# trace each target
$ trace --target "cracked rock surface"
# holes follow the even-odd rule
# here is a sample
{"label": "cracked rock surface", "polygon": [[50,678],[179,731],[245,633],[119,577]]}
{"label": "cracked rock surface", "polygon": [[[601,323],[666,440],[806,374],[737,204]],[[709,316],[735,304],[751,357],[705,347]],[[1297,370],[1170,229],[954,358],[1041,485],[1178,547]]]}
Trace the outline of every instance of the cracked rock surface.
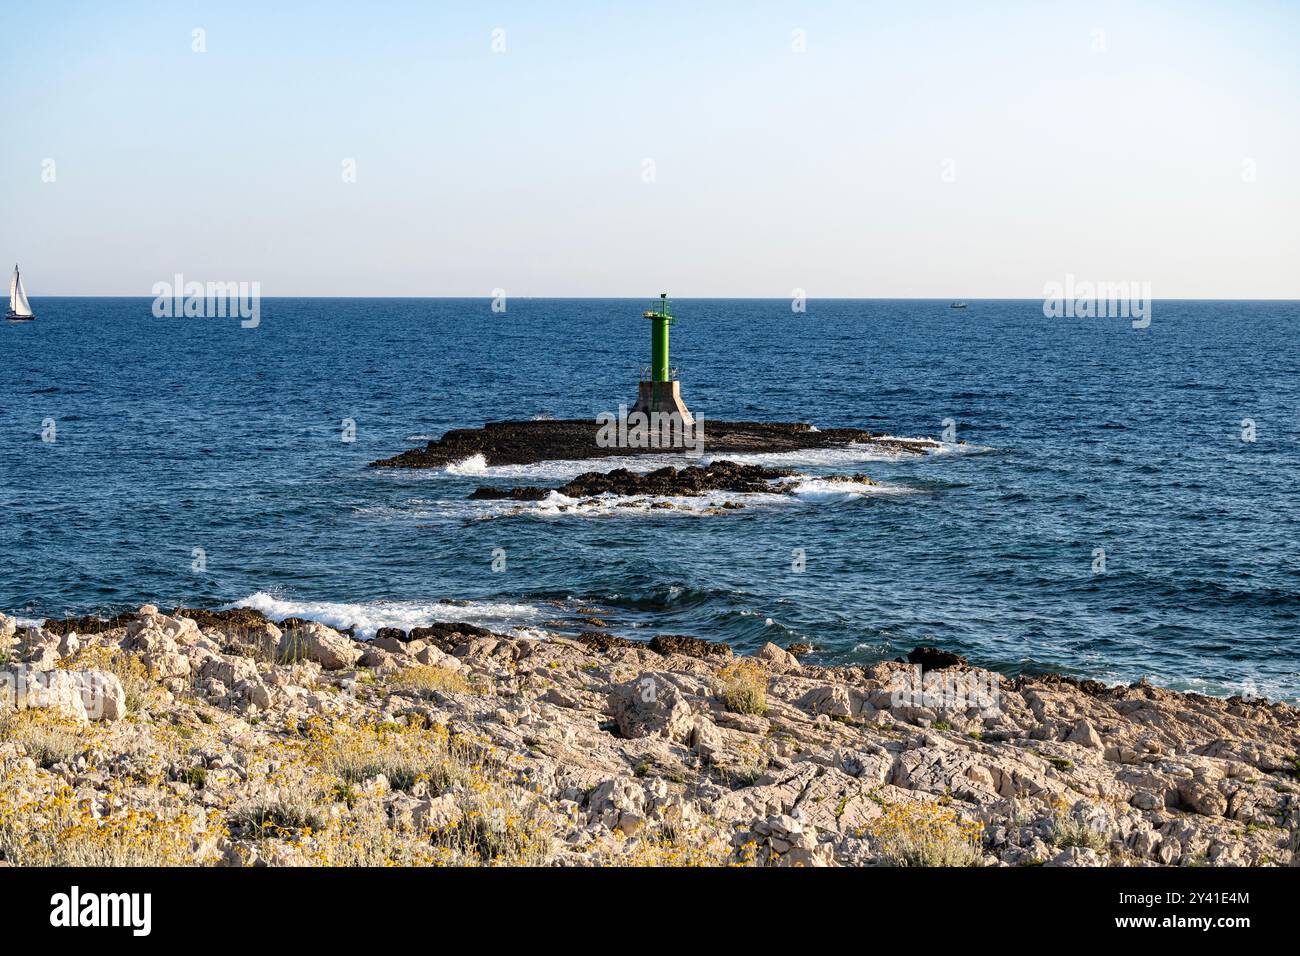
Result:
{"label": "cracked rock surface", "polygon": [[[99,626],[87,621],[24,629],[0,620],[0,864],[147,863],[237,865],[409,863],[882,865],[1290,865],[1300,802],[1300,712],[1290,705],[1178,693],[1142,683],[1115,688],[1053,676],[1008,678],[927,653],[928,671],[900,663],[830,668],[808,664],[773,644],[747,657],[719,653],[699,639],[667,636],[656,642],[513,638],[468,625],[385,632],[366,643],[314,622],[271,622],[255,612],[162,611],[150,605]],[[65,845],[49,838],[51,820],[69,823]]]}

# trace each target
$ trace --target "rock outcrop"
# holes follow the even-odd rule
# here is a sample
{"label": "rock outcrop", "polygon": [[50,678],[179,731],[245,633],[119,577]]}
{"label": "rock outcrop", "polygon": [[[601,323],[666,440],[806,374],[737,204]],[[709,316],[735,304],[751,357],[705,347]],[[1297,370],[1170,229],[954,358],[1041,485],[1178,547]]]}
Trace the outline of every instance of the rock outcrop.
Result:
{"label": "rock outcrop", "polygon": [[[488,466],[526,464],[549,460],[577,460],[645,454],[662,454],[660,447],[641,449],[602,444],[598,441],[601,425],[593,420],[494,421],[478,429],[460,429],[447,432],[442,438],[392,457],[371,463],[371,467],[437,468],[481,455]],[[937,442],[925,439],[902,439],[855,428],[816,429],[805,423],[705,422],[703,451],[710,456],[746,453],[770,453],[845,446],[851,444],[868,444],[890,451],[916,454],[939,446]]]}
{"label": "rock outcrop", "polygon": [[[554,490],[567,497],[590,498],[602,495],[672,497],[693,497],[719,491],[738,493],[789,493],[794,485],[786,480],[796,476],[796,472],[722,460],[713,462],[706,466],[664,467],[645,473],[637,473],[624,468],[603,472],[587,472]],[[469,497],[474,500],[542,501],[553,489],[533,486],[505,488],[478,487]],[[876,483],[865,474],[829,476],[826,480],[871,485]]]}

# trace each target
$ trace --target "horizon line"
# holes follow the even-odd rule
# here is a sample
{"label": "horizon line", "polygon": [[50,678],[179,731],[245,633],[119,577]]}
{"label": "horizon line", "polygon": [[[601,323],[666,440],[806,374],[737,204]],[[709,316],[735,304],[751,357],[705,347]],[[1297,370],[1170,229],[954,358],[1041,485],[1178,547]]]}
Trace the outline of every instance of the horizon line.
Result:
{"label": "horizon line", "polygon": [[[976,302],[1009,301],[1042,302],[1045,296],[984,296],[970,297],[937,295],[897,296],[882,296],[806,295],[803,301],[925,301]],[[387,299],[400,300],[492,300],[496,297],[489,293],[474,295],[404,295],[386,294],[372,295],[302,294],[260,295],[260,299],[324,299],[357,300]],[[613,300],[641,301],[657,299],[658,295],[516,295],[506,294],[506,300],[530,300],[551,301],[588,300],[592,301]],[[1152,297],[1151,301],[1216,302],[1300,302],[1300,297],[1232,296],[1173,296]],[[154,299],[158,297],[150,294],[120,294],[85,293],[28,295],[30,300],[87,298],[94,299]],[[792,296],[691,295],[669,296],[671,300],[682,301],[730,300],[735,301],[791,301]]]}

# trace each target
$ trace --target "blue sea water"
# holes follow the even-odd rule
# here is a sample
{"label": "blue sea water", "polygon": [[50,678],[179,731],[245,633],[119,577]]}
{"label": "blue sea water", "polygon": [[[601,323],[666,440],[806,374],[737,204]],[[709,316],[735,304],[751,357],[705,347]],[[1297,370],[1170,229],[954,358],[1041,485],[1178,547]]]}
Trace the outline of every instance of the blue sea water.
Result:
{"label": "blue sea water", "polygon": [[[677,300],[672,350],[688,405],[708,419],[800,420],[938,438],[950,418],[963,445],[921,457],[816,454],[773,461],[810,476],[795,498],[758,498],[736,513],[626,507],[578,508],[464,500],[477,484],[559,483],[590,465],[485,469],[475,462],[427,473],[369,469],[365,465],[457,428],[508,418],[593,416],[631,402],[650,343],[641,300],[512,300],[502,315],[485,300],[267,299],[255,330],[232,319],[154,318],[149,299],[35,298],[36,323],[0,325],[0,608],[25,619],[156,604],[244,604],[359,628],[466,619],[501,628],[572,628],[584,609],[628,637],[684,632],[730,642],[739,650],[809,640],[825,662],[892,658],[921,643],[941,645],[1008,673],[1050,670],[1120,682],[1146,676],[1163,685],[1220,694],[1246,691],[1295,700],[1300,693],[1300,497],[1296,493],[1300,302],[1155,302],[1149,329],[1118,319],[1047,319],[1038,301],[972,301],[964,312],[937,301],[814,300],[798,315],[785,300]],[[815,480],[831,472],[866,472],[885,485],[873,493],[839,493]],[[792,571],[794,549],[804,549],[806,571]],[[344,419],[355,421],[356,441],[342,441]],[[1243,441],[1243,419],[1255,422],[1256,441]]]}

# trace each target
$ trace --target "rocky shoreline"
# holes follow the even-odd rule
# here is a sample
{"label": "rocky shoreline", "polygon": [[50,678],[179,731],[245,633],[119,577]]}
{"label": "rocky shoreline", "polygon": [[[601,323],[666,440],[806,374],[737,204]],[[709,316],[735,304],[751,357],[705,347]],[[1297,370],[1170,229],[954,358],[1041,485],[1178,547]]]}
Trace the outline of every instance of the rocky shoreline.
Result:
{"label": "rocky shoreline", "polygon": [[822,668],[770,643],[750,657],[696,637],[665,635],[645,644],[594,631],[578,638],[515,638],[463,623],[382,632],[365,643],[313,621],[270,621],[252,610],[163,612],[148,606],[108,621],[86,618],[25,628],[0,615],[0,865],[368,865],[391,864],[660,865],[1264,866],[1293,864],[1300,802],[1300,710],[1287,704],[1177,693],[1141,683],[1122,688],[1054,676],[1006,678],[934,649],[917,649],[911,661]]}
{"label": "rocky shoreline", "polygon": [[[497,421],[476,429],[455,429],[421,448],[412,449],[395,456],[372,462],[369,467],[438,468],[482,455],[487,466],[532,464],[552,460],[576,460],[664,453],[673,449],[602,444],[599,440],[602,425],[591,419]],[[866,445],[897,453],[918,454],[941,446],[933,440],[897,438],[856,428],[816,429],[807,423],[703,422],[703,451],[709,455],[773,453]]]}
{"label": "rocky shoreline", "polygon": [[[587,499],[609,494],[618,496],[695,497],[718,491],[738,493],[792,493],[788,480],[798,477],[795,471],[740,464],[724,460],[713,462],[706,466],[665,467],[642,474],[620,468],[605,472],[586,472],[556,489],[536,486],[501,488],[486,486],[477,488],[469,497],[474,500],[542,501],[554,490],[568,497]],[[827,476],[822,480],[871,486],[877,483],[865,474]]]}

